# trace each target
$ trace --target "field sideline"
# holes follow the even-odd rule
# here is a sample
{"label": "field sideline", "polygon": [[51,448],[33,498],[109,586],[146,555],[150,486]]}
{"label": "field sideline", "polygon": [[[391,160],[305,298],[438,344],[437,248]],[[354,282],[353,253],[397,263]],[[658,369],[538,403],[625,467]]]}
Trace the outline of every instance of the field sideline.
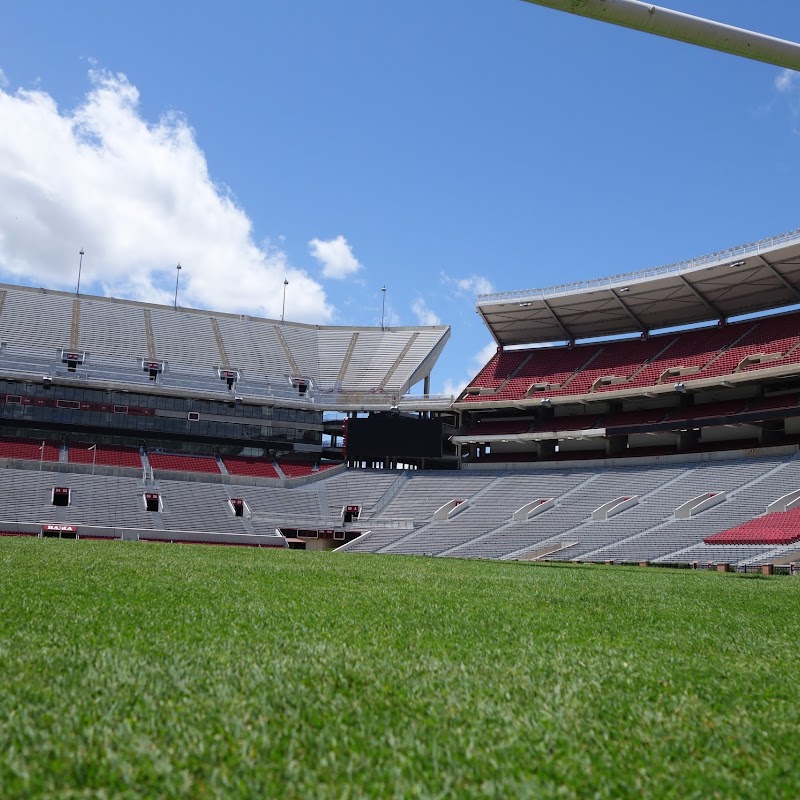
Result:
{"label": "field sideline", "polygon": [[0,796],[76,798],[231,797],[237,798],[480,797],[624,798],[799,797],[800,580],[671,570],[569,565],[546,565],[114,542],[2,539],[0,548]]}

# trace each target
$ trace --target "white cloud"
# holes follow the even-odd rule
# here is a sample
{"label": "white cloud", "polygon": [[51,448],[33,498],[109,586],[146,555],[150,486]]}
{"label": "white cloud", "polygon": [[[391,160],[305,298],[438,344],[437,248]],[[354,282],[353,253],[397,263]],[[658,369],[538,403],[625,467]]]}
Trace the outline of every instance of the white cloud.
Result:
{"label": "white cloud", "polygon": [[433,326],[441,324],[441,320],[432,309],[430,309],[424,299],[418,298],[413,301],[411,308],[416,317],[419,325],[424,326]]}
{"label": "white cloud", "polygon": [[461,380],[449,378],[445,380],[444,385],[443,394],[458,396],[469,383],[497,352],[497,345],[495,341],[490,341],[473,356],[470,362],[470,371]]}
{"label": "white cloud", "polygon": [[487,278],[473,275],[468,278],[459,280],[457,284],[460,290],[466,293],[481,294],[487,294],[493,292],[493,286]]}
{"label": "white cloud", "polygon": [[798,78],[800,74],[790,69],[783,69],[775,79],[774,84],[776,89],[780,92],[787,92],[796,86]]}
{"label": "white cloud", "polygon": [[493,292],[494,288],[491,282],[488,278],[474,274],[465,278],[452,278],[442,271],[441,276],[443,282],[456,288],[457,292],[461,295],[473,295],[488,294]]}
{"label": "white cloud", "polygon": [[2,68],[0,68],[0,89],[6,89],[9,85],[9,81],[7,77]]}
{"label": "white cloud", "polygon": [[359,271],[362,266],[353,254],[351,247],[344,236],[340,235],[333,239],[329,240],[312,239],[309,243],[311,255],[322,264],[322,273],[324,277],[335,279],[344,279]]}
{"label": "white cloud", "polygon": [[73,111],[61,111],[49,94],[39,90],[0,91],[0,197],[0,270],[13,280],[71,289],[75,282],[79,248],[84,247],[82,286],[94,285],[111,295],[171,303],[176,263],[182,263],[180,304],[278,317],[281,311],[283,279],[288,279],[286,318],[314,322],[327,322],[334,316],[322,286],[301,270],[291,267],[283,250],[254,242],[251,220],[226,191],[212,182],[205,158],[186,119],[173,112],[150,124],[139,115],[139,91],[123,75],[91,70],[91,90]]}

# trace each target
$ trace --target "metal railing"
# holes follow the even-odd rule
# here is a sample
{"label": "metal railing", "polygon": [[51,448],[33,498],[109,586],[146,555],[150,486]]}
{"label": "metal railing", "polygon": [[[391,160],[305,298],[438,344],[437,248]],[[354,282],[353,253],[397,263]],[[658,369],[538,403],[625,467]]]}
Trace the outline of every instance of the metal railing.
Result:
{"label": "metal railing", "polygon": [[282,528],[291,528],[301,530],[325,529],[346,530],[368,527],[374,530],[414,530],[414,520],[404,518],[376,519],[372,518],[354,521],[350,523],[343,523],[339,516],[301,516],[294,517],[290,514],[282,516],[273,513],[253,512],[250,519],[254,522]]}
{"label": "metal railing", "polygon": [[478,295],[477,304],[513,299],[542,299],[549,297],[623,285],[633,282],[673,274],[685,273],[700,268],[734,261],[782,246],[800,241],[800,229],[764,239],[758,242],[741,245],[717,252],[671,264],[643,269],[617,275],[561,284],[548,287]]}

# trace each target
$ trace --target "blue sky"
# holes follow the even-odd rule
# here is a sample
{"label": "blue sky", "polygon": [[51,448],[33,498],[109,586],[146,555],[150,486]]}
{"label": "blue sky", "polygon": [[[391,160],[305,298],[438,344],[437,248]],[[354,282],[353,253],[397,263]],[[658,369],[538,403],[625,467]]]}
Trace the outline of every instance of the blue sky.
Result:
{"label": "blue sky", "polygon": [[[439,0],[387,4],[370,0],[266,0],[228,4],[198,2],[72,3],[27,1],[0,9],[0,280],[73,290],[80,247],[86,248],[82,290],[172,303],[176,262],[182,262],[180,303],[279,317],[285,276],[287,320],[375,326],[381,318],[381,286],[386,285],[386,322],[394,324],[450,323],[453,336],[433,374],[432,391],[456,390],[476,371],[491,339],[475,312],[475,291],[531,288],[669,263],[800,227],[795,187],[800,179],[800,83],[777,68],[633,32],[512,0]],[[663,6],[800,41],[800,7],[795,0],[664,0]]]}

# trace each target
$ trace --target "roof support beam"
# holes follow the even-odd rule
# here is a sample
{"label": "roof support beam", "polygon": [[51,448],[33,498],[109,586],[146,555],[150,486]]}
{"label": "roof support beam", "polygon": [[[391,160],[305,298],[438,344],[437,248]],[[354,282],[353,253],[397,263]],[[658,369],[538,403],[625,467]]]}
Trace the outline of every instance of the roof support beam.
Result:
{"label": "roof support beam", "polygon": [[712,311],[715,317],[725,324],[726,320],[725,315],[707,298],[682,275],[678,275],[682,282],[691,292],[696,297]]}
{"label": "roof support beam", "polygon": [[627,305],[617,293],[612,288],[611,293],[615,300],[622,308],[628,316],[645,335],[649,332],[646,327],[636,315]]}
{"label": "roof support beam", "polygon": [[542,303],[556,323],[565,335],[570,344],[574,343],[574,337],[546,300],[542,299]]}
{"label": "roof support beam", "polygon": [[739,28],[722,23],[664,8],[636,0],[525,0],[530,3],[621,26],[790,69],[800,72],[800,44]]}
{"label": "roof support beam", "polygon": [[757,257],[760,262],[788,289],[794,294],[796,298],[800,299],[800,290],[783,275],[778,271],[776,267],[767,261],[760,253]]}

